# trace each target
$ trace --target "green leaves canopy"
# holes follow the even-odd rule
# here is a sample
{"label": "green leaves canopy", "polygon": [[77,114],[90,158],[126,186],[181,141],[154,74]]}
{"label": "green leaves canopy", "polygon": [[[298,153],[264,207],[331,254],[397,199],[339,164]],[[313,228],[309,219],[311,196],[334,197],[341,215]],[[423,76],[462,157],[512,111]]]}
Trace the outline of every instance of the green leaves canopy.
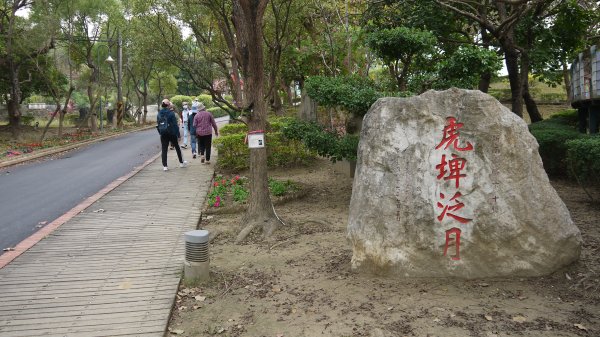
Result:
{"label": "green leaves canopy", "polygon": [[323,106],[332,107],[340,106],[349,112],[358,116],[365,115],[370,106],[382,95],[374,89],[374,83],[367,79],[356,76],[329,77],[325,76],[314,76],[307,79],[306,86],[306,90],[309,96]]}
{"label": "green leaves canopy", "polygon": [[386,62],[392,62],[398,60],[405,62],[409,61],[414,55],[425,54],[432,52],[437,41],[435,37],[431,32],[422,30],[417,28],[401,27],[390,28],[372,31],[367,34],[367,44],[376,54]]}

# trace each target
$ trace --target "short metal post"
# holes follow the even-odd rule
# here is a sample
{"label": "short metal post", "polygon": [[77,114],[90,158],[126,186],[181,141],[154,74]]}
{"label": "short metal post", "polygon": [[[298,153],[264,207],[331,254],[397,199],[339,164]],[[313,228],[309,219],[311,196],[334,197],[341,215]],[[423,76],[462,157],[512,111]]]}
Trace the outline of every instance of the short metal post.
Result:
{"label": "short metal post", "polygon": [[185,233],[185,251],[184,274],[184,281],[188,284],[192,284],[209,280],[209,252],[208,248],[209,244],[209,232],[206,230],[193,230]]}

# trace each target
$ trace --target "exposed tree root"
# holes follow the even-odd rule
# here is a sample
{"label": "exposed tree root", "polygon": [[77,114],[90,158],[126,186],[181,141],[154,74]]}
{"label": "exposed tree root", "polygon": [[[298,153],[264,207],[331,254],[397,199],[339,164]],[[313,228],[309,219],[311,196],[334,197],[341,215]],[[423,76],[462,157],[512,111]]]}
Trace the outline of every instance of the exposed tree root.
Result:
{"label": "exposed tree root", "polygon": [[245,240],[248,235],[256,228],[261,228],[264,236],[267,238],[271,236],[275,230],[279,227],[280,223],[278,219],[274,217],[272,217],[265,219],[254,219],[247,221],[246,216],[244,221],[247,225],[240,231],[234,243],[238,244]]}

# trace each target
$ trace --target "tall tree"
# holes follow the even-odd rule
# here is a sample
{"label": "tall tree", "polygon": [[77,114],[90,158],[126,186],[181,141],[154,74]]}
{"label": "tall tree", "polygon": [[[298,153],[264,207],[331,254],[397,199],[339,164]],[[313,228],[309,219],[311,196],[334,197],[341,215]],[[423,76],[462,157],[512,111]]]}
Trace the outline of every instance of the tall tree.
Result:
{"label": "tall tree", "polygon": [[71,56],[75,63],[85,65],[91,74],[87,77],[88,81],[85,85],[90,105],[90,109],[82,123],[88,124],[93,132],[97,130],[97,112],[103,108],[97,105],[101,96],[102,81],[107,80],[109,75],[101,76],[104,68],[105,75],[109,67],[105,62],[110,49],[110,44],[99,40],[108,40],[103,37],[103,29],[106,30],[106,24],[111,13],[118,11],[119,5],[116,0],[109,0],[98,2],[83,0],[72,0],[64,2],[63,13],[65,18],[62,29],[64,38],[70,41]]}
{"label": "tall tree", "polygon": [[430,32],[415,28],[401,27],[393,27],[395,28],[376,30],[368,33],[367,41],[370,48],[380,57],[381,57],[388,68],[392,77],[397,81],[399,90],[403,91],[407,91],[407,82],[411,69],[423,59],[427,58],[431,59],[432,54],[435,48],[436,37]]}
{"label": "tall tree", "polygon": [[[56,18],[50,9],[47,17],[36,16],[46,6],[51,7],[48,1],[18,0],[7,1],[0,7],[0,74],[0,86],[4,89],[2,93],[7,105],[12,136],[16,139],[20,137],[20,120],[21,116],[20,105],[24,98],[22,85],[32,80],[31,68],[26,70],[26,64],[39,56],[47,53],[54,45],[53,37],[56,27]],[[25,17],[19,14],[27,10],[31,11],[30,17]],[[33,15],[38,17],[36,21],[32,20]]]}
{"label": "tall tree", "polygon": [[[529,94],[528,85],[525,81],[529,70],[527,57],[521,58],[527,51],[523,46],[518,45],[518,38],[516,33],[517,25],[522,22],[523,18],[533,13],[538,16],[552,5],[555,1],[537,0],[487,0],[475,6],[468,0],[434,0],[441,6],[477,23],[495,39],[503,52],[511,88],[511,95],[512,111],[519,116],[523,117],[523,101],[524,95],[529,107],[534,107],[535,103]],[[532,122],[542,119],[536,109],[528,109]]]}
{"label": "tall tree", "polygon": [[[264,68],[262,36],[263,19],[268,0],[234,0],[233,7],[233,14],[237,17],[236,34],[240,48],[242,72],[246,81],[248,102],[247,109],[251,111],[248,120],[249,132],[264,132],[266,128],[266,120],[267,112],[264,94]],[[249,206],[244,218],[245,227],[236,238],[236,242],[241,242],[255,227],[261,227],[265,236],[270,236],[276,229],[279,223],[275,215],[268,188],[267,167],[267,152],[265,147],[250,149],[250,161],[251,191],[249,202]]]}
{"label": "tall tree", "polygon": [[564,0],[542,20],[534,22],[533,28],[537,37],[533,42],[531,54],[535,56],[531,58],[531,69],[534,76],[547,84],[556,85],[564,83],[567,98],[571,90],[571,83],[569,67],[571,62],[576,58],[578,53],[590,46],[600,41],[600,3],[592,1]]}

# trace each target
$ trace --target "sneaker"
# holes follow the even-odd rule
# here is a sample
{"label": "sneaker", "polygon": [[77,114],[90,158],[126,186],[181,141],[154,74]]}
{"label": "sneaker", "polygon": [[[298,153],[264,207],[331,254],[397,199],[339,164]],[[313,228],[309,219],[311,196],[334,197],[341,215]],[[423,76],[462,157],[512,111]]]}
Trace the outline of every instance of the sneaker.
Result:
{"label": "sneaker", "polygon": [[187,144],[183,144],[181,147],[181,148],[186,149],[187,149]]}
{"label": "sneaker", "polygon": [[163,171],[168,171],[168,167],[164,166],[166,167],[163,167]]}
{"label": "sneaker", "polygon": [[206,160],[205,164],[210,164],[210,160]]}
{"label": "sneaker", "polygon": [[204,163],[205,162],[205,158],[202,154],[201,159],[201,163]]}
{"label": "sneaker", "polygon": [[183,168],[187,166],[188,162],[186,161],[182,161],[184,162],[180,163],[180,167]]}
{"label": "sneaker", "polygon": [[193,157],[193,159],[196,159],[197,156],[194,152]]}

